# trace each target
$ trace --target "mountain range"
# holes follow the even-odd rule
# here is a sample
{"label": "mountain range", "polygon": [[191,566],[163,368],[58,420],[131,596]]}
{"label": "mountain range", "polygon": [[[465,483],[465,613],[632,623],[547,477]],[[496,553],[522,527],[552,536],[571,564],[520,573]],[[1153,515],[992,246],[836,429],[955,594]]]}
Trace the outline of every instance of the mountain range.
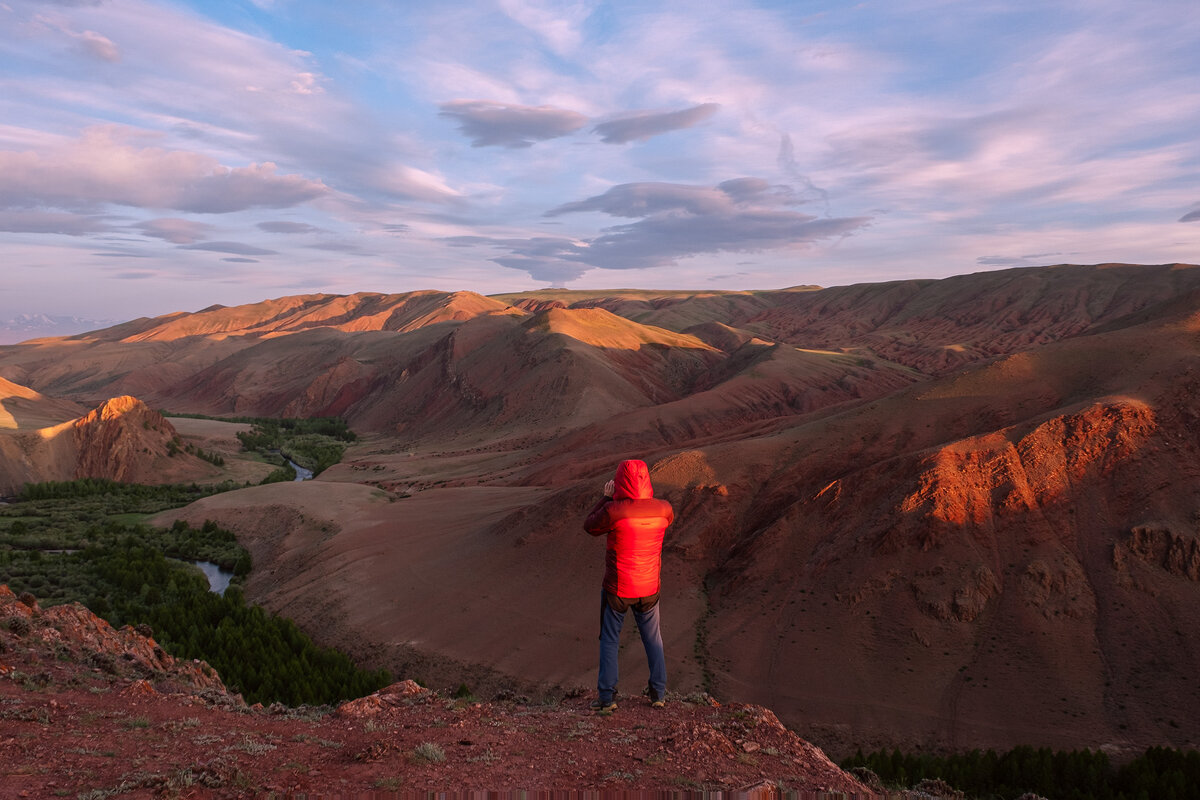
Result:
{"label": "mountain range", "polygon": [[[162,519],[215,520],[236,531],[255,559],[246,595],[373,666],[521,688],[591,684],[602,547],[581,532],[581,521],[621,458],[646,459],[656,488],[677,510],[664,550],[663,616],[672,688],[768,706],[788,725],[835,755],[881,746],[963,748],[1025,744],[1126,750],[1200,742],[1200,640],[1200,439],[1200,266],[1063,265],[857,286],[737,292],[551,290],[486,297],[469,292],[300,296],[137,320],[102,330],[0,348],[0,458],[29,450],[32,432],[78,420],[113,397],[136,396],[140,407],[221,416],[342,416],[361,437],[342,461],[313,482],[259,486],[209,497]],[[88,475],[116,444],[108,441],[55,456],[59,474]],[[237,452],[233,433],[166,420],[210,449]],[[642,655],[633,646],[622,650],[622,671],[636,688]],[[198,460],[186,470],[221,471]]]}
{"label": "mountain range", "polygon": [[0,344],[10,344],[39,337],[72,335],[82,332],[104,328],[115,324],[117,320],[98,320],[67,316],[50,315],[37,313],[24,313],[8,319],[0,320]]}

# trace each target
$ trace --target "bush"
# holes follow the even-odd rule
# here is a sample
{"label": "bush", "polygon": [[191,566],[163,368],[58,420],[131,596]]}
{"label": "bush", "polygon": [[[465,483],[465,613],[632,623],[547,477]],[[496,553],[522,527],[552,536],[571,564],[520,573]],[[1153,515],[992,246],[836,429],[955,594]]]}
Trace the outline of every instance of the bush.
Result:
{"label": "bush", "polygon": [[440,745],[430,742],[423,742],[415,748],[412,753],[412,758],[414,761],[427,763],[439,763],[444,761],[446,757],[444,749]]}

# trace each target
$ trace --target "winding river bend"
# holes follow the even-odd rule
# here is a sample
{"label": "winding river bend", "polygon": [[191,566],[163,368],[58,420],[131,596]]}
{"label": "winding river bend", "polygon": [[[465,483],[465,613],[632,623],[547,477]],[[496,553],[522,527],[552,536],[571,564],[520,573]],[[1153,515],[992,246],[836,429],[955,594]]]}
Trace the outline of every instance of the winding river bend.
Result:
{"label": "winding river bend", "polygon": [[[211,591],[223,596],[230,583],[234,572],[224,570],[215,563],[203,561],[191,562],[202,571],[208,580]],[[313,472],[297,464],[293,461],[286,459],[296,472],[295,482],[313,479]]]}
{"label": "winding river bend", "polygon": [[313,475],[312,471],[304,468],[287,458],[287,462],[292,466],[296,473],[296,477],[294,480],[298,482],[301,481],[312,479]]}

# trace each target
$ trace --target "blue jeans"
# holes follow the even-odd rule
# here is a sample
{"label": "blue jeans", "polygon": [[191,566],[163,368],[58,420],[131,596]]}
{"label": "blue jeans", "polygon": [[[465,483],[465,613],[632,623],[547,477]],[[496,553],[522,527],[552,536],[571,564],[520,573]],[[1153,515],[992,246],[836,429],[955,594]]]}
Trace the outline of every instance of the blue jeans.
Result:
{"label": "blue jeans", "polygon": [[[619,640],[626,612],[615,610],[609,603],[606,594],[602,590],[599,670],[597,687],[600,701],[610,701],[615,694],[619,671],[618,664]],[[617,602],[618,607],[626,607],[633,610],[636,624],[645,650],[650,673],[649,685],[661,698],[666,693],[666,667],[660,627],[659,610],[660,606],[656,597],[653,605],[647,609],[641,602]]]}

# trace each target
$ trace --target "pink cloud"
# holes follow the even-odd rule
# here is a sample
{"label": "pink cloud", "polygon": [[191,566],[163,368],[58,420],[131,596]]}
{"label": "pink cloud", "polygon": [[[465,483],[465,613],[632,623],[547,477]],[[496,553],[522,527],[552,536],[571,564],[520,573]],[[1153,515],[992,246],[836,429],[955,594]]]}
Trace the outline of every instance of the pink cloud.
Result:
{"label": "pink cloud", "polygon": [[176,218],[159,218],[142,222],[136,226],[144,235],[161,239],[176,244],[190,244],[206,238],[208,232],[212,230],[212,226],[202,223]]}
{"label": "pink cloud", "polygon": [[72,34],[77,40],[85,53],[101,60],[111,63],[115,63],[121,61],[121,52],[115,43],[106,37],[94,31],[88,30],[80,34]]}
{"label": "pink cloud", "polygon": [[276,165],[270,162],[239,167],[225,167],[209,156],[194,152],[142,145],[147,137],[134,130],[113,126],[99,126],[86,129],[80,139],[57,143],[38,151],[0,151],[0,206],[21,207],[87,208],[101,203],[153,209],[169,209],[202,213],[226,213],[254,207],[282,208],[297,205],[327,194],[327,188],[320,180],[311,180],[298,175],[278,175]]}

